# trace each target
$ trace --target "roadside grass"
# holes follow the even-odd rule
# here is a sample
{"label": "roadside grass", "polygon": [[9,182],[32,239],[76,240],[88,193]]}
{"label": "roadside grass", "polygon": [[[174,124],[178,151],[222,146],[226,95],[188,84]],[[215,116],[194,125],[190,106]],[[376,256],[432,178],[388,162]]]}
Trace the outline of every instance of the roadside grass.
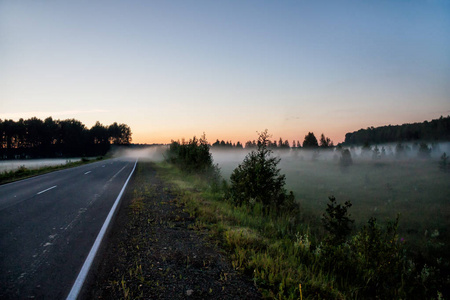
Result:
{"label": "roadside grass", "polygon": [[311,235],[307,226],[298,223],[288,216],[269,214],[264,214],[261,206],[257,204],[252,207],[236,207],[224,201],[222,192],[213,192],[207,182],[197,175],[183,173],[171,165],[160,162],[157,166],[158,173],[162,179],[175,187],[179,198],[185,205],[185,210],[196,218],[195,229],[208,230],[211,238],[224,249],[228,252],[233,267],[252,278],[265,298],[288,299],[321,299],[343,299],[349,296],[340,291],[350,291],[354,288],[347,282],[341,282],[330,272],[323,271],[320,261],[320,249],[310,249],[311,241],[316,238]]}
{"label": "roadside grass", "polygon": [[[132,187],[132,196],[129,206],[128,215],[130,219],[126,229],[135,232],[130,241],[124,242],[120,242],[117,249],[127,266],[126,272],[118,274],[115,279],[111,280],[109,284],[116,295],[120,295],[120,299],[143,299],[144,297],[142,289],[144,285],[157,287],[158,283],[150,282],[144,277],[142,267],[142,260],[145,259],[145,254],[139,249],[146,249],[149,242],[145,236],[145,233],[140,231],[133,231],[133,229],[138,228],[142,222],[152,222],[155,220],[145,219],[145,211],[148,205],[148,201],[154,193],[152,185],[147,183],[147,168],[141,163],[137,165]],[[118,268],[116,272],[120,272]]]}
{"label": "roadside grass", "polygon": [[[157,167],[152,162],[139,162],[128,191],[126,206],[120,218],[121,229],[114,241],[114,257],[106,271],[108,275],[104,278],[102,294],[94,295],[107,299],[144,299],[163,298],[184,299],[192,294],[195,299],[213,298],[213,295],[220,299],[231,299],[226,296],[234,295],[240,290],[247,294],[249,285],[255,292],[247,295],[259,295],[250,281],[240,281],[231,268],[222,261],[223,253],[216,253],[215,244],[211,240],[204,241],[205,231],[198,235],[191,232],[197,225],[188,212],[196,216],[197,204],[195,200],[187,201],[188,197],[201,193],[202,181],[192,177],[192,181],[170,176],[175,180],[176,184],[161,180],[161,175],[166,176],[176,169],[167,166]],[[181,187],[176,194],[173,186]],[[204,231],[207,227],[200,226]]]}
{"label": "roadside grass", "polygon": [[69,162],[63,165],[51,166],[44,167],[36,169],[30,169],[22,166],[15,170],[5,171],[0,174],[0,185],[36,176],[41,175],[55,171],[66,169],[83,165],[97,161],[106,159],[102,157],[98,157],[94,159],[83,158],[79,161],[75,162]]}
{"label": "roadside grass", "polygon": [[[440,171],[438,160],[426,160],[415,159],[405,160],[365,160],[355,159],[353,164],[343,171],[338,162],[331,159],[313,161],[309,159],[301,159],[292,155],[284,155],[279,165],[282,171],[286,176],[286,188],[293,191],[301,208],[300,212],[302,221],[308,225],[312,235],[325,235],[320,221],[330,195],[334,196],[341,202],[349,201],[353,204],[350,212],[352,217],[355,221],[354,232],[366,224],[371,217],[375,217],[380,223],[395,219],[400,214],[398,233],[404,242],[407,250],[422,260],[422,264],[435,264],[436,260],[449,261],[450,257],[450,206],[448,199],[450,194],[449,173]],[[223,161],[219,164],[223,178],[229,178],[232,171],[237,165],[240,157]]]}

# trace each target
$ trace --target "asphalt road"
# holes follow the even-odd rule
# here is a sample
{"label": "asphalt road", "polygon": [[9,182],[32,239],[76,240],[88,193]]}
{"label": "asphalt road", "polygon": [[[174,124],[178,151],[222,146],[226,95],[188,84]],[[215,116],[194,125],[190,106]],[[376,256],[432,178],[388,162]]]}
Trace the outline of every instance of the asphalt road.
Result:
{"label": "asphalt road", "polygon": [[28,179],[0,186],[0,299],[64,299],[69,292],[113,204],[134,166],[135,160],[113,159],[94,163],[74,168],[59,171]]}

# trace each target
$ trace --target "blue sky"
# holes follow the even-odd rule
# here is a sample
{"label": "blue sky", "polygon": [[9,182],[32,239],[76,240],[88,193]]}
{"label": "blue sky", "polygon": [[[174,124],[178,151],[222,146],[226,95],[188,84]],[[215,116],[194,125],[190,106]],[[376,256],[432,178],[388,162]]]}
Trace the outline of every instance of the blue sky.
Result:
{"label": "blue sky", "polygon": [[134,143],[158,143],[205,133],[209,140],[222,139],[244,142],[256,138],[256,132],[268,128],[275,138],[302,140],[308,131],[329,136],[336,142],[342,141],[345,133],[367,127],[427,120],[450,114],[450,1],[430,1],[71,1],[0,1],[0,118],[52,117],[56,119],[76,118],[91,127],[97,120],[106,125],[116,121],[132,126]]}

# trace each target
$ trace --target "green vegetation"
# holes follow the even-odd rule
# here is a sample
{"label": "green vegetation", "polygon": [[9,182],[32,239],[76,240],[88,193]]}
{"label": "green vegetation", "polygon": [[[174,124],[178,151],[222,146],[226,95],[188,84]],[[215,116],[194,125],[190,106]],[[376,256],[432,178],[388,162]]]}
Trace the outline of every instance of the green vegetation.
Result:
{"label": "green vegetation", "polygon": [[343,205],[335,203],[337,202],[334,196],[329,197],[330,202],[331,203],[327,204],[326,213],[324,213],[322,219],[323,225],[325,229],[330,234],[325,238],[326,243],[335,246],[344,243],[347,237],[351,231],[351,227],[355,220],[351,220],[348,210],[352,205],[349,200]]}
{"label": "green vegetation", "polygon": [[195,136],[188,142],[181,142],[172,141],[172,142],[167,153],[167,160],[172,163],[176,165],[183,170],[187,172],[197,172],[195,173],[210,175],[210,174],[218,171],[213,164],[212,154],[209,151],[209,146],[205,136],[203,135],[199,140]]}
{"label": "green vegetation", "polygon": [[266,212],[271,211],[282,211],[295,210],[297,207],[294,202],[294,197],[293,193],[287,194],[284,188],[285,182],[285,176],[280,174],[280,170],[276,167],[281,159],[271,156],[272,152],[268,147],[269,137],[267,130],[260,134],[258,141],[258,149],[249,153],[244,160],[233,172],[230,179],[231,185],[229,190],[228,197],[236,206],[247,205],[253,205],[257,203],[261,204]]}
{"label": "green vegetation", "polygon": [[[436,202],[445,204],[449,193],[447,184],[442,184],[441,196],[423,193],[424,186],[431,179],[435,185],[448,181],[436,166],[427,161],[418,161],[419,166],[397,161],[391,165],[376,161],[350,164],[343,174],[340,164],[323,161],[314,161],[291,160],[284,164],[277,159],[271,161],[272,176],[265,177],[271,184],[284,177],[276,167],[278,163],[292,181],[286,180],[287,186],[294,187],[300,203],[300,211],[295,214],[265,209],[268,202],[241,191],[241,196],[250,198],[236,202],[233,194],[240,180],[260,181],[257,176],[249,177],[241,174],[250,174],[259,168],[256,152],[245,158],[243,163],[232,173],[231,186],[225,185],[221,189],[213,190],[208,183],[194,173],[188,176],[165,164],[161,165],[161,171],[166,179],[177,185],[179,197],[185,202],[190,213],[196,217],[196,228],[208,228],[211,236],[229,253],[234,267],[252,277],[264,295],[270,298],[303,299],[344,299],[348,298],[381,299],[417,298],[424,299],[448,296],[450,283],[448,259],[446,222],[438,223],[446,213],[437,206],[431,205],[429,199],[437,196]],[[420,216],[404,214],[404,205],[414,207],[409,212],[436,216],[426,224],[419,224]],[[411,175],[411,168],[421,170],[421,176],[405,178],[405,171]],[[397,216],[381,223],[375,217],[386,218],[400,211],[402,215],[401,219]],[[416,198],[404,199],[402,195],[410,195],[411,188],[416,190]],[[343,205],[331,196],[326,204],[323,200],[332,194],[336,195]],[[413,236],[423,236],[408,245]],[[309,168],[300,167],[298,161],[302,164],[310,164]],[[284,186],[284,180],[272,186]],[[425,239],[427,246],[418,247]],[[402,237],[398,232],[403,225]],[[350,212],[358,219],[351,219]],[[406,226],[399,221],[407,220]],[[424,182],[425,175],[430,177]],[[278,203],[274,198],[271,203]]]}

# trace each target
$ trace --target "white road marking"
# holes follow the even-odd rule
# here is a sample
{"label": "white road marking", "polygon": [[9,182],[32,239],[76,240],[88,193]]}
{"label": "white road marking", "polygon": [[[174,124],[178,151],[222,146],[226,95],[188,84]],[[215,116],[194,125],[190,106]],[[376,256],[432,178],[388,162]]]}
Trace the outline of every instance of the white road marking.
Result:
{"label": "white road marking", "polygon": [[113,175],[109,181],[110,182],[122,171],[127,167],[125,166],[120,170],[114,175]]}
{"label": "white road marking", "polygon": [[[103,238],[114,214],[122,196],[131,177],[135,170],[138,160],[136,159],[134,166],[129,176],[125,182],[110,211],[90,251],[75,281],[69,294],[66,299],[69,300],[75,300],[78,296],[84,283],[89,271],[95,256],[99,248]],[[124,169],[122,168],[116,175]]]}
{"label": "white road marking", "polygon": [[49,188],[44,190],[37,193],[37,195],[39,195],[43,193],[48,191],[57,187],[57,185],[56,185],[54,186],[53,186]]}
{"label": "white road marking", "polygon": [[88,171],[83,174],[86,175],[92,172],[90,171]]}

